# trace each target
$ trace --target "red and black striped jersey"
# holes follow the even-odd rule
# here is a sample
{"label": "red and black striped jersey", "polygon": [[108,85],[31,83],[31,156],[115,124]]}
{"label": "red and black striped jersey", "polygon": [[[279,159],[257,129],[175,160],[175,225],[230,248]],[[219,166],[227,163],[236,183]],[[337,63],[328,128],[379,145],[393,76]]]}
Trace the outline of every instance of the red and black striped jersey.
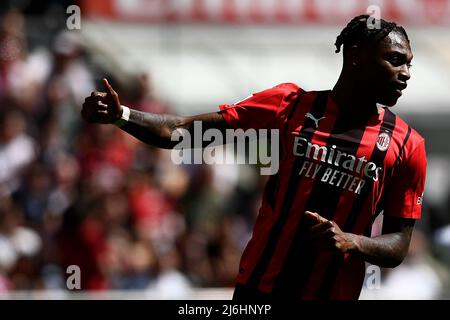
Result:
{"label": "red and black striped jersey", "polygon": [[229,128],[254,129],[279,129],[280,163],[278,172],[270,177],[265,189],[261,207],[250,239],[241,258],[237,280],[238,284],[277,297],[293,299],[358,299],[365,275],[365,263],[361,258],[348,254],[338,256],[314,250],[308,243],[308,233],[311,226],[303,217],[306,210],[312,211],[336,222],[344,232],[370,236],[372,221],[382,209],[384,215],[416,219],[420,218],[426,171],[426,158],[424,140],[418,133],[387,108],[361,119],[350,119],[336,104],[328,91],[305,91],[294,84],[286,83],[258,93],[234,105],[220,105],[221,112]]}

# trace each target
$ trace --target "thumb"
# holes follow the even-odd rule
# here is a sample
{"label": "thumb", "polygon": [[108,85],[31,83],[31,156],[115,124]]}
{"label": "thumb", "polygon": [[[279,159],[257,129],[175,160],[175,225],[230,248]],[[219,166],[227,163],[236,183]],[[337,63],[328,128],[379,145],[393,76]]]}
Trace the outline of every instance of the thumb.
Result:
{"label": "thumb", "polygon": [[112,95],[116,93],[115,92],[111,85],[109,83],[107,79],[106,78],[102,78],[104,79],[102,80],[103,84],[106,89],[107,93],[108,93]]}

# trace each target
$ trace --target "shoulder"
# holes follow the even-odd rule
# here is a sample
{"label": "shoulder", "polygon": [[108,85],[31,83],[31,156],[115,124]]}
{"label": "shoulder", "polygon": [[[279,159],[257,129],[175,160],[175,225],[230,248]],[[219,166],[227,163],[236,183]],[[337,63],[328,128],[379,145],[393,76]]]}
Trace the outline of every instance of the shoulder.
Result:
{"label": "shoulder", "polygon": [[267,98],[272,97],[278,99],[281,101],[288,101],[295,100],[298,95],[305,92],[301,87],[294,83],[289,82],[285,83],[282,83],[258,93],[252,94],[259,98]]}
{"label": "shoulder", "polygon": [[293,93],[302,92],[304,91],[301,87],[294,83],[290,82],[285,82],[287,83],[281,83],[269,88],[268,88],[253,94],[265,93],[280,94],[282,94],[287,95]]}
{"label": "shoulder", "polygon": [[424,137],[414,128],[409,124],[401,117],[398,115],[396,115],[396,129],[408,136],[408,140],[416,144],[421,143],[425,141]]}
{"label": "shoulder", "polygon": [[275,89],[287,90],[296,91],[302,88],[296,84],[291,82],[287,82],[285,83],[281,83],[273,87]]}
{"label": "shoulder", "polygon": [[395,131],[402,142],[402,146],[405,159],[417,152],[425,153],[425,138],[415,129],[410,125],[400,116],[396,115]]}
{"label": "shoulder", "polygon": [[291,82],[286,82],[288,83],[282,83],[277,85],[270,89],[268,90],[273,90],[278,92],[282,92],[286,94],[301,92],[305,92],[304,91],[301,87],[296,84]]}
{"label": "shoulder", "polygon": [[238,105],[252,103],[269,103],[277,105],[281,104],[284,101],[289,101],[296,98],[300,94],[305,91],[296,84],[294,83],[282,83],[261,91],[254,92],[248,97],[238,102],[234,103],[234,105]]}

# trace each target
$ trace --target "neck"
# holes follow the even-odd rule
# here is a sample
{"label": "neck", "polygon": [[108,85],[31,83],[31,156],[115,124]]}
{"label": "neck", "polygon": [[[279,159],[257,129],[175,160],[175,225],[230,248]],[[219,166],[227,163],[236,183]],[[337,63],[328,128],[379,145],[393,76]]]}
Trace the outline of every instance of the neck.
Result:
{"label": "neck", "polygon": [[340,76],[331,93],[333,99],[341,110],[347,113],[358,115],[362,115],[374,113],[378,113],[379,111],[376,101],[370,98],[365,89],[351,76],[347,73],[343,71]]}

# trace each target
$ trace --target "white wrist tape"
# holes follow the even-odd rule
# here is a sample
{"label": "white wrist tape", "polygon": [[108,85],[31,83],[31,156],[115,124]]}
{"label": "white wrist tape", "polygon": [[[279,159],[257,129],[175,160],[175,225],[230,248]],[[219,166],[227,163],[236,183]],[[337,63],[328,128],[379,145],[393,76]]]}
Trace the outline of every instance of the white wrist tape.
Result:
{"label": "white wrist tape", "polygon": [[117,127],[121,127],[126,124],[129,120],[130,114],[130,109],[127,107],[122,105],[122,115],[120,119],[119,119],[113,124],[117,126]]}

